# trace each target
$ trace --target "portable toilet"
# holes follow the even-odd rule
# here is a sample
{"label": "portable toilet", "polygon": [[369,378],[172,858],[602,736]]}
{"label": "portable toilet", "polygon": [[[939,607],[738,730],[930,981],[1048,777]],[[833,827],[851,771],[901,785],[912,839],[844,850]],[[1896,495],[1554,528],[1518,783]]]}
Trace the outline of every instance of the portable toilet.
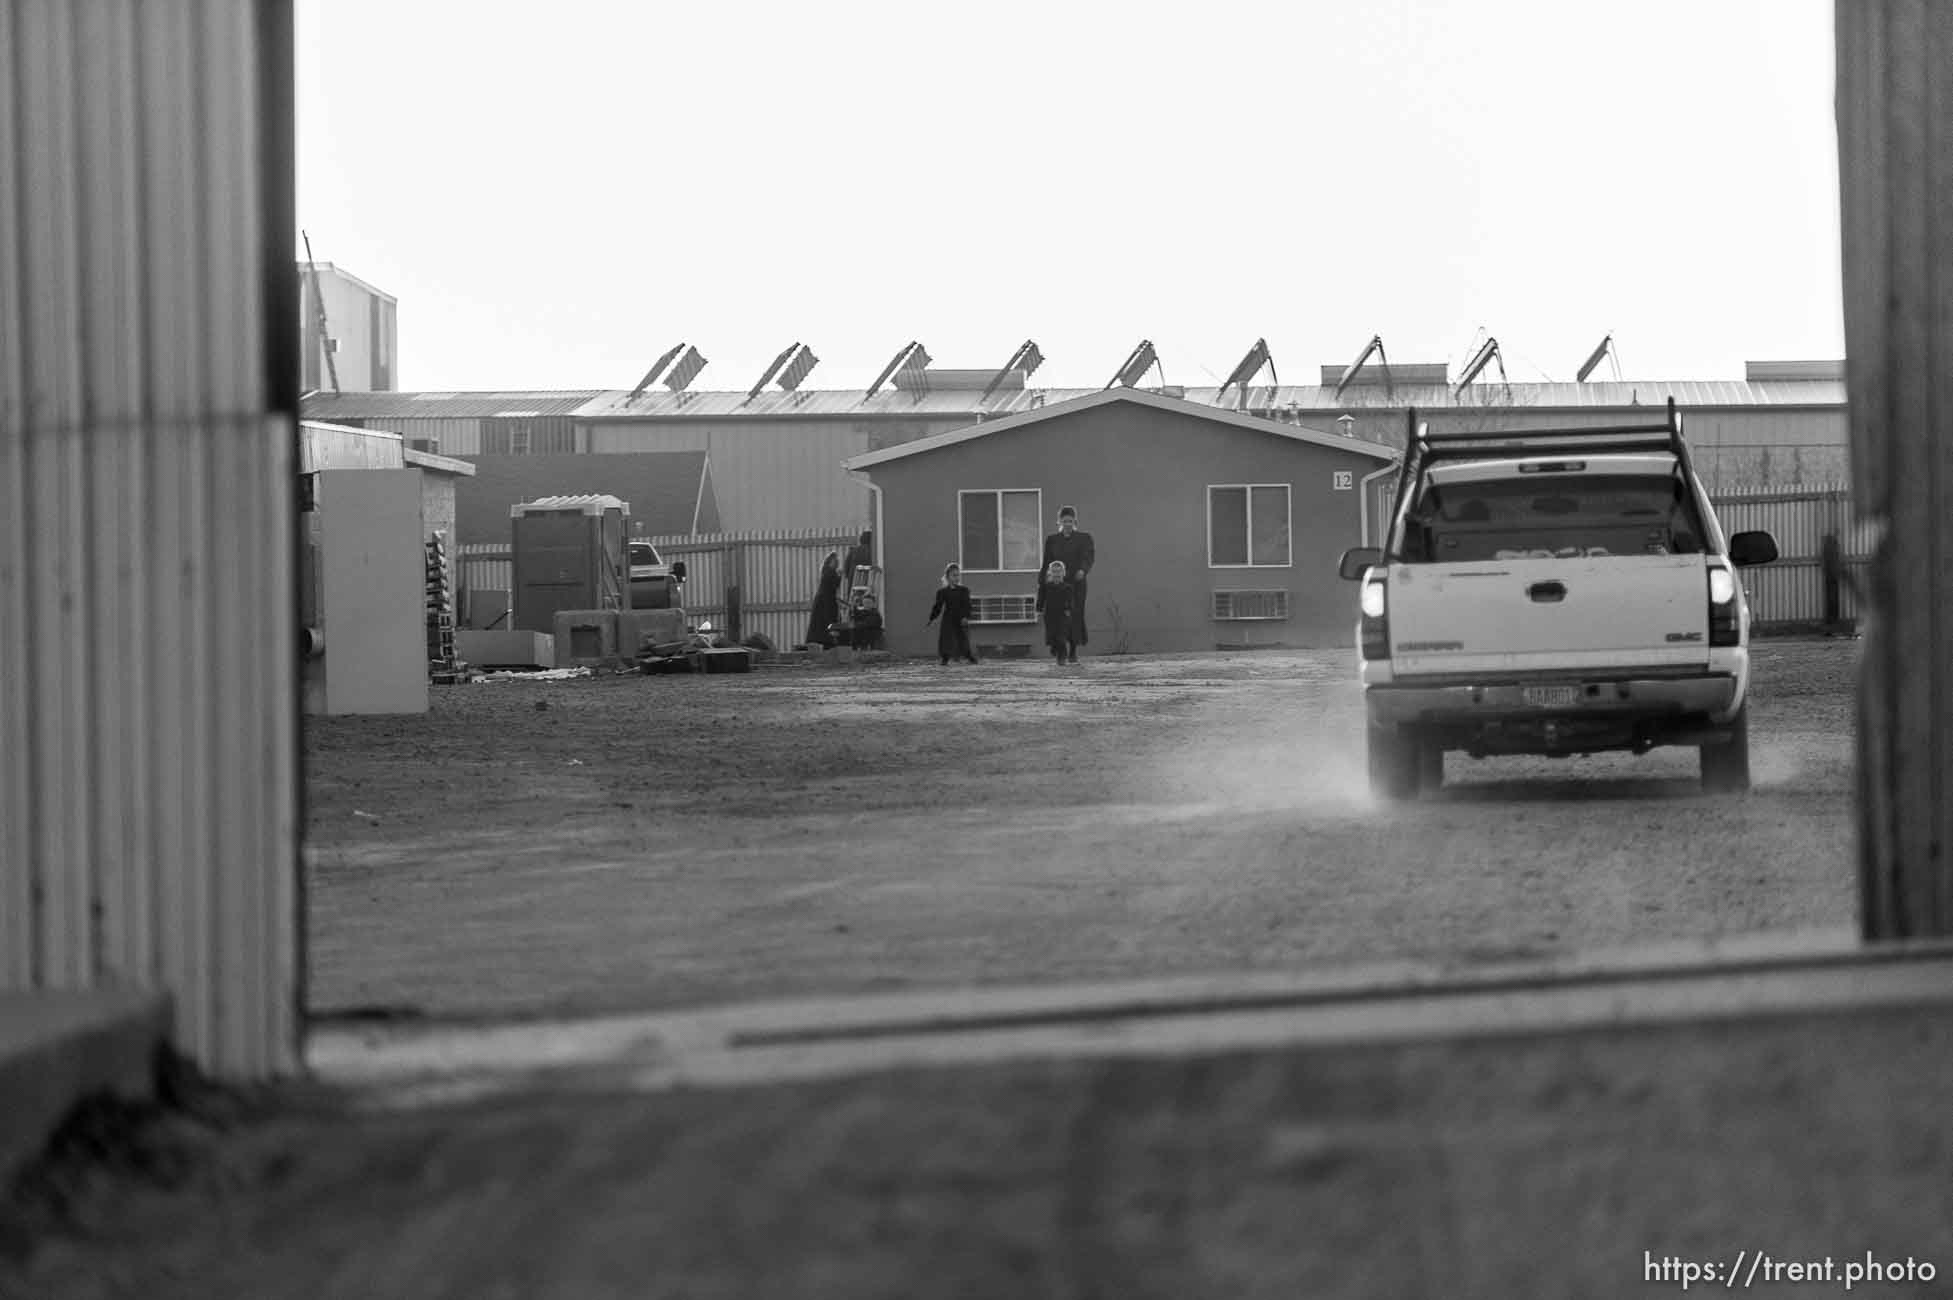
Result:
{"label": "portable toilet", "polygon": [[576,495],[545,498],[511,506],[513,626],[519,630],[554,634],[556,611],[623,610],[630,608],[627,560],[628,503],[612,495]]}

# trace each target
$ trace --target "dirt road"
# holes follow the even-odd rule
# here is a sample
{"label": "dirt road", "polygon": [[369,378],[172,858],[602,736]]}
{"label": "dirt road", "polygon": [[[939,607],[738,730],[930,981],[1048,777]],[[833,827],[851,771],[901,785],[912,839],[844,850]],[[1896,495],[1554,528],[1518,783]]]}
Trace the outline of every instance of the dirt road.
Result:
{"label": "dirt road", "polygon": [[1106,978],[1406,957],[1468,961],[1699,935],[1848,922],[1853,904],[1850,771],[1855,643],[1803,641],[1759,647],[1753,725],[1757,790],[1741,799],[1697,795],[1693,750],[1581,760],[1450,760],[1448,789],[1423,804],[1384,813],[1364,790],[1360,707],[1346,652],[1103,659],[1061,672],[1042,662],[752,674],[483,684],[439,690],[426,718],[313,720],[309,730],[313,1008],[411,1008],[433,1017],[577,1012],[974,983]]}

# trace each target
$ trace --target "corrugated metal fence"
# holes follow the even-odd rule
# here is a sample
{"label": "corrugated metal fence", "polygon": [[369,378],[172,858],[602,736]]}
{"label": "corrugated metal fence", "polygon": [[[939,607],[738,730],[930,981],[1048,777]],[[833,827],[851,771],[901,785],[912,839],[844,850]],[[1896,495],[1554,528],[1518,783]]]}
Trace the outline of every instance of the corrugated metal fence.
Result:
{"label": "corrugated metal fence", "polygon": [[[1743,569],[1740,575],[1751,600],[1753,620],[1761,627],[1790,627],[1862,620],[1865,612],[1856,593],[1858,577],[1869,563],[1876,544],[1875,529],[1859,520],[1846,490],[1836,487],[1794,492],[1729,494],[1716,498],[1715,509],[1727,534],[1753,530],[1768,530],[1778,542],[1780,557],[1774,564]],[[1835,564],[1826,564],[1827,546],[1835,547]]]}
{"label": "corrugated metal fence", "polygon": [[[761,633],[782,649],[803,640],[822,562],[830,551],[847,552],[860,536],[856,530],[819,529],[703,535],[668,535],[648,537],[666,561],[683,561],[687,568],[684,603],[689,614],[742,637]],[[464,605],[476,625],[485,625],[495,614],[484,615],[470,593],[506,593],[514,587],[509,547],[498,544],[473,544],[460,547],[460,584]]]}
{"label": "corrugated metal fence", "polygon": [[[273,282],[290,283],[289,155],[290,5],[277,3],[0,0],[0,480],[0,988],[31,991],[119,985],[165,990],[174,998],[177,1044],[203,1067],[232,1078],[264,1077],[296,1066],[298,1038],[298,729],[292,566],[297,333]],[[280,395],[278,338],[287,336],[288,394]]]}

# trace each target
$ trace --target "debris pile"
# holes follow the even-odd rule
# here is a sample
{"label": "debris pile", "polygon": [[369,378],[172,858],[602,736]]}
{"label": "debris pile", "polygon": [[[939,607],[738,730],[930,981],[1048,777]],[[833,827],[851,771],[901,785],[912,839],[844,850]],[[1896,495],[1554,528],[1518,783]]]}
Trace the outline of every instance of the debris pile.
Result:
{"label": "debris pile", "polygon": [[734,642],[720,632],[693,632],[680,639],[666,640],[647,636],[639,646],[637,661],[639,672],[648,675],[696,672],[748,672],[759,654]]}
{"label": "debris pile", "polygon": [[467,680],[474,682],[529,681],[552,681],[573,679],[594,676],[593,670],[587,667],[568,667],[566,668],[524,672],[514,671],[496,671],[476,674]]}

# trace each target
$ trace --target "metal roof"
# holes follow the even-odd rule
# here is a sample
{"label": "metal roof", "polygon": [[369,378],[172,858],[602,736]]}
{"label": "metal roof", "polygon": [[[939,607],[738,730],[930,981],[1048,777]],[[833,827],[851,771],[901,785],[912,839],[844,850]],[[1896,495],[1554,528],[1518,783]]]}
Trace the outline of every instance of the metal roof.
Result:
{"label": "metal roof", "polygon": [[[1632,381],[1584,383],[1476,383],[1457,393],[1442,385],[1349,385],[1339,395],[1331,385],[1252,386],[1244,394],[1248,412],[1290,410],[1331,413],[1416,406],[1429,409],[1511,408],[1562,409],[1662,406],[1671,395],[1683,408],[1799,406],[1844,406],[1846,383],[1832,379],[1744,381]],[[1103,390],[1092,388],[999,390],[982,402],[974,391],[880,392],[870,399],[862,389],[766,393],[749,401],[744,392],[645,393],[633,402],[623,390],[598,394],[576,412],[578,419],[615,419],[888,417],[1010,415],[1091,395]],[[1169,388],[1165,393],[1196,405],[1214,406],[1218,387]],[[1244,395],[1235,388],[1220,409],[1241,410]]]}
{"label": "metal roof", "polygon": [[979,438],[1118,402],[1137,404],[1304,443],[1368,456],[1385,461],[1397,459],[1398,451],[1380,444],[1287,424],[1244,413],[1191,402],[1138,389],[1123,387],[1090,392],[1065,402],[1049,404],[1039,409],[1022,411],[1013,416],[942,432],[889,448],[854,457],[844,462],[844,469],[859,470]]}
{"label": "metal roof", "polygon": [[464,418],[564,416],[604,394],[604,390],[527,391],[310,393],[302,401],[303,418],[329,421],[353,418]]}
{"label": "metal roof", "polygon": [[573,511],[588,514],[596,514],[615,509],[628,515],[630,509],[628,504],[618,497],[604,494],[581,494],[552,496],[512,505],[510,509],[511,516],[520,516],[533,512]]}

